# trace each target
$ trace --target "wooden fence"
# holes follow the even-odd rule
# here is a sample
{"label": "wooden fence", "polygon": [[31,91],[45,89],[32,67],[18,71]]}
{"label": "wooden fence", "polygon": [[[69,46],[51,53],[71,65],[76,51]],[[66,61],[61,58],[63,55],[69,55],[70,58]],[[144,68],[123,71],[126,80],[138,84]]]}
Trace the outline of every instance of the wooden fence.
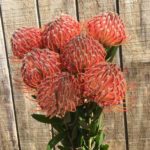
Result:
{"label": "wooden fence", "polygon": [[85,20],[103,11],[114,11],[119,12],[127,27],[130,37],[129,42],[120,48],[118,55],[121,67],[123,67],[128,82],[131,86],[127,95],[126,102],[128,112],[124,112],[107,113],[105,116],[105,124],[107,137],[106,138],[106,142],[110,144],[110,150],[150,150],[150,38],[150,0],[1,0],[0,17],[0,150],[45,150],[47,142],[52,135],[50,126],[39,123],[33,119],[31,117],[33,106],[31,101],[27,100],[28,93],[26,93],[21,86],[21,83],[17,82],[20,76],[18,72],[18,65],[14,64],[11,59],[12,53],[10,43],[10,38],[13,32],[18,28],[24,26],[40,26],[48,22],[61,13],[66,13],[78,18],[81,21]]}

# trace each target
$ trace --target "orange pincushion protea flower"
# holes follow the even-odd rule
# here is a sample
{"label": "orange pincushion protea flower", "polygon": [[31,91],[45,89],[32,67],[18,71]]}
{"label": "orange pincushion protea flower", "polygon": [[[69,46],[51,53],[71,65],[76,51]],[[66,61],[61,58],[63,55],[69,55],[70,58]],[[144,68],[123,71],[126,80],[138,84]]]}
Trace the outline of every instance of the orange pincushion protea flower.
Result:
{"label": "orange pincushion protea flower", "polygon": [[85,74],[84,75],[84,96],[91,98],[94,101],[101,106],[109,106],[119,104],[123,101],[127,89],[126,82],[124,78],[122,73],[118,67],[114,64],[103,63],[99,63],[86,70]]}
{"label": "orange pincushion protea flower", "polygon": [[56,51],[57,52],[59,52],[62,47],[66,44],[74,37],[80,34],[80,26],[79,22],[78,22],[70,16],[66,15],[61,15],[61,17],[51,22],[46,25],[45,26],[42,35],[43,42],[44,46],[50,49],[52,49]]}
{"label": "orange pincushion protea flower", "polygon": [[119,45],[123,43],[127,40],[127,35],[125,27],[122,21],[118,15],[118,14],[111,12],[107,12],[109,13],[103,13],[100,15],[96,16],[90,20],[86,23],[86,28],[89,35],[93,37],[101,43],[105,45],[106,46],[112,46]]}
{"label": "orange pincushion protea flower", "polygon": [[76,110],[76,107],[82,104],[82,101],[79,96],[80,92],[77,81],[74,77],[69,75],[69,73],[65,72],[63,72],[63,73],[52,76],[54,77],[49,77],[42,81],[38,88],[37,100],[39,105],[44,112],[50,117],[57,116],[65,116],[63,115],[67,112],[71,112]]}
{"label": "orange pincushion protea flower", "polygon": [[24,27],[22,28],[21,28],[15,31],[13,35],[12,36],[11,41],[12,49],[14,56],[16,56],[21,59],[22,58],[23,58],[25,54],[31,51],[32,49],[37,48],[42,48],[42,44],[41,33],[40,29],[32,27]]}
{"label": "orange pincushion protea flower", "polygon": [[77,73],[75,72],[80,72],[84,71],[85,68],[90,66],[91,65],[96,63],[99,62],[105,61],[105,58],[106,54],[105,50],[101,44],[97,41],[92,38],[92,37],[81,35],[79,35],[73,39],[64,47],[63,52],[61,56],[61,59],[64,67],[70,72]]}
{"label": "orange pincushion protea flower", "polygon": [[50,49],[34,49],[34,50],[26,54],[26,55],[23,60],[23,64],[21,70],[23,81],[29,86],[33,88],[36,88],[39,83],[40,83],[42,79],[48,76],[50,76],[56,73],[59,73],[60,71],[60,63],[59,54],[49,50]]}

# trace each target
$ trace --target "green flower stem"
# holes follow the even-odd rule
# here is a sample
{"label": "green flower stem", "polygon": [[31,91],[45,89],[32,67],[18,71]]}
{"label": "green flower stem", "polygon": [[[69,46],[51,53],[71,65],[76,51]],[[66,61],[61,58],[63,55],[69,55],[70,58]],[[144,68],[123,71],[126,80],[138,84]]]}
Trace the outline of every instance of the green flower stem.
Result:
{"label": "green flower stem", "polygon": [[[89,142],[89,150],[92,150],[91,142],[92,142],[90,137]],[[91,123],[91,118],[89,118],[89,126]]]}
{"label": "green flower stem", "polygon": [[65,122],[65,126],[67,130],[67,134],[69,141],[71,145],[71,150],[75,150],[72,140],[72,136],[71,138],[69,131],[70,132],[69,128]]}
{"label": "green flower stem", "polygon": [[92,140],[90,138],[89,141],[89,150],[92,150],[92,148],[91,144]]}
{"label": "green flower stem", "polygon": [[58,146],[60,150],[108,150],[108,145],[103,145],[104,138],[105,136],[103,130],[103,113],[102,111],[103,109],[93,102],[91,102],[78,107],[76,111],[74,112],[69,112],[63,117],[57,117],[49,118],[43,115],[37,114],[33,114],[32,117],[37,120],[43,123],[51,124],[53,128],[57,131],[56,135],[49,141],[48,146],[49,150],[52,150],[57,144],[57,148]]}

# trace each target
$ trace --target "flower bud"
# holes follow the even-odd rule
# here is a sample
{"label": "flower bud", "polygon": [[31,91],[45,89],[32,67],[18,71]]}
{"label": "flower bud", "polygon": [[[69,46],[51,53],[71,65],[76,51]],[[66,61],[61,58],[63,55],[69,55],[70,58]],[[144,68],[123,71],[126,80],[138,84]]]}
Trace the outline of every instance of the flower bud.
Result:
{"label": "flower bud", "polygon": [[23,64],[21,70],[23,81],[29,86],[33,88],[36,88],[40,83],[45,77],[54,75],[55,74],[60,72],[60,61],[59,54],[55,52],[51,51],[48,49],[35,49],[31,52],[27,53],[23,60]]}
{"label": "flower bud", "polygon": [[49,77],[43,80],[39,86],[38,89],[37,99],[38,103],[41,108],[41,110],[47,114],[47,116],[51,117],[56,116],[64,116],[66,112],[72,112],[76,110],[76,107],[82,104],[82,100],[80,98],[80,91],[77,82],[77,80],[72,76],[68,74],[70,73],[64,72],[63,73],[52,76],[54,77]]}
{"label": "flower bud", "polygon": [[103,63],[99,63],[99,64],[94,65],[86,70],[84,76],[84,96],[87,97],[88,97],[101,106],[108,106],[120,104],[123,100],[124,99],[127,88],[125,79],[122,72],[120,70],[116,65],[116,64]]}
{"label": "flower bud", "polygon": [[64,47],[63,52],[61,56],[61,58],[64,68],[66,68],[69,72],[74,73],[80,72],[84,72],[84,69],[98,62],[106,61],[105,60],[106,53],[105,50],[101,44],[97,41],[92,38],[93,37],[81,35],[79,36],[78,36],[73,39]]}
{"label": "flower bud", "polygon": [[57,52],[61,51],[62,47],[66,44],[74,37],[80,34],[80,26],[79,22],[78,22],[70,16],[68,15],[61,15],[61,17],[45,25],[42,34],[42,38],[44,46]]}
{"label": "flower bud", "polygon": [[13,35],[12,36],[11,41],[12,49],[14,56],[16,56],[21,59],[22,58],[23,58],[25,54],[31,51],[35,48],[42,48],[41,32],[39,28],[29,27],[31,28],[24,27],[22,28],[21,28],[15,31]]}
{"label": "flower bud", "polygon": [[108,47],[113,46],[120,45],[126,41],[128,37],[126,31],[125,26],[122,21],[118,14],[111,12],[106,12],[108,13],[103,13],[97,16],[96,16],[89,20],[86,24],[87,33],[95,39],[97,40],[105,46]]}

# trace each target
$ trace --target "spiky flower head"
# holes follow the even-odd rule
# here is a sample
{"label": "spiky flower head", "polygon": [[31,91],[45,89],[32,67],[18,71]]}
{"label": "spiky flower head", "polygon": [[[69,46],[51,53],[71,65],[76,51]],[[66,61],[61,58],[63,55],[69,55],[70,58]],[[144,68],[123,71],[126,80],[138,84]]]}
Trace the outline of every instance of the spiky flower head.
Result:
{"label": "spiky flower head", "polygon": [[50,49],[52,49],[56,51],[57,52],[59,52],[65,44],[66,44],[74,37],[80,34],[80,26],[79,22],[75,20],[75,19],[68,15],[61,15],[60,18],[58,18],[55,20],[45,25],[42,33],[42,37],[44,46]]}
{"label": "spiky flower head", "polygon": [[75,73],[84,71],[84,69],[90,66],[95,63],[105,61],[105,58],[106,54],[105,50],[101,44],[97,41],[92,38],[93,37],[82,35],[80,35],[74,38],[64,47],[63,52],[61,56],[61,58],[64,68],[66,68],[69,72],[73,73],[71,72]]}
{"label": "spiky flower head", "polygon": [[121,73],[120,68],[118,68],[116,64],[103,63],[99,63],[95,65],[94,65],[86,70],[84,76],[84,96],[89,98],[101,106],[109,106],[119,104],[123,101],[127,88],[125,79],[122,72]]}
{"label": "spiky flower head", "polygon": [[82,100],[80,98],[80,92],[77,81],[73,76],[69,75],[69,73],[65,72],[63,72],[63,73],[55,75],[52,77],[48,77],[44,80],[41,83],[38,88],[37,100],[39,105],[41,108],[41,110],[45,112],[49,117],[58,116],[64,116],[66,112],[72,112],[76,110],[76,107],[82,104]]}
{"label": "spiky flower head", "polygon": [[13,34],[11,40],[12,49],[14,56],[16,56],[21,59],[22,58],[23,58],[25,54],[31,51],[35,48],[42,48],[41,31],[39,28],[31,27],[24,27],[17,29]]}
{"label": "spiky flower head", "polygon": [[21,70],[23,81],[29,86],[33,88],[36,88],[45,77],[54,75],[55,74],[60,72],[60,61],[59,54],[55,52],[51,51],[48,49],[34,49],[34,50],[26,54],[22,62],[23,63],[22,66]]}
{"label": "spiky flower head", "polygon": [[125,26],[123,22],[120,17],[116,13],[112,12],[106,12],[108,13],[103,13],[99,15],[94,17],[87,22],[86,25],[87,33],[91,36],[93,37],[101,43],[106,46],[114,46],[119,45],[123,43],[127,40],[128,37],[126,31]]}

